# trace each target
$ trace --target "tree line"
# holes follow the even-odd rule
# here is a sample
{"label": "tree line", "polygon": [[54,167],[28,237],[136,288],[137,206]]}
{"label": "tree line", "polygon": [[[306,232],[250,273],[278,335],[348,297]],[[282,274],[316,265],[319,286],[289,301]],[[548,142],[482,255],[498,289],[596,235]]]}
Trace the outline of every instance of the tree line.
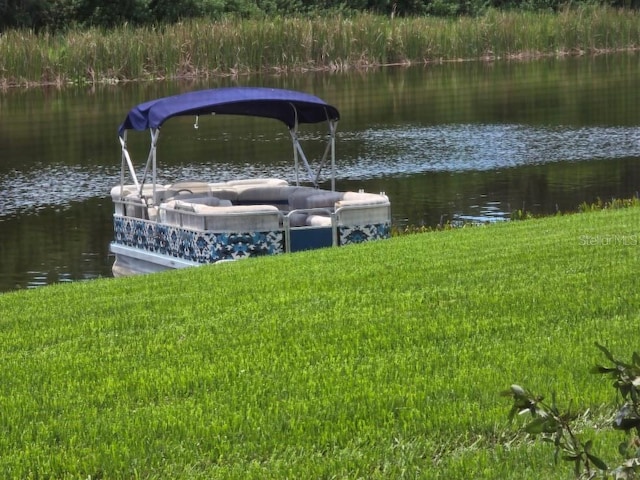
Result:
{"label": "tree line", "polygon": [[135,25],[161,25],[191,18],[208,18],[215,20],[231,15],[246,18],[257,18],[275,15],[317,15],[329,12],[347,15],[360,12],[366,12],[391,16],[415,16],[424,15],[439,16],[480,15],[489,8],[537,11],[555,11],[572,5],[597,4],[620,8],[640,8],[640,0],[422,0],[200,0],[113,0],[106,2],[102,0],[0,0],[0,32],[13,28],[25,28],[37,31],[63,31],[71,26],[80,28],[93,27],[109,28],[126,22]]}

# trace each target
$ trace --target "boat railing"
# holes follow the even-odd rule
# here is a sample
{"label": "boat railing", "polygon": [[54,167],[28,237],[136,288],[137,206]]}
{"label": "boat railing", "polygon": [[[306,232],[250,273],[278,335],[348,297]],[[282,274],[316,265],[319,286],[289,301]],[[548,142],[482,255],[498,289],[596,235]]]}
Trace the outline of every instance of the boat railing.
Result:
{"label": "boat railing", "polygon": [[362,225],[375,224],[389,222],[391,217],[391,206],[387,196],[383,193],[379,195],[373,194],[359,193],[360,198],[345,195],[347,198],[336,203],[335,214],[338,225]]}
{"label": "boat railing", "polygon": [[111,195],[115,208],[115,214],[129,216],[139,218],[149,219],[149,213],[147,206],[160,203],[164,199],[167,194],[166,188],[161,185],[156,185],[155,188],[151,185],[144,185],[141,190],[134,185],[125,184],[116,186],[111,189]]}
{"label": "boat railing", "polygon": [[391,216],[390,203],[385,193],[377,194],[361,192],[337,192],[308,187],[273,184],[269,186],[246,182],[234,185],[228,183],[210,184],[203,182],[183,182],[167,186],[157,185],[155,190],[145,185],[142,192],[148,196],[140,197],[133,186],[113,187],[112,195],[116,208],[115,214],[161,224],[203,232],[228,233],[282,232],[286,246],[291,245],[291,231],[302,232],[316,230],[331,231],[331,239],[326,240],[335,246],[341,244],[341,230],[389,223]]}
{"label": "boat railing", "polygon": [[284,221],[283,225],[285,237],[285,243],[287,251],[291,251],[291,247],[292,243],[291,238],[292,230],[306,230],[322,228],[331,228],[331,240],[332,246],[338,246],[338,239],[336,218],[332,208],[305,208],[303,209],[295,209],[288,212],[284,216]]}
{"label": "boat railing", "polygon": [[[265,232],[277,231],[281,229],[283,214],[278,208],[270,205],[231,205],[227,200],[219,200],[217,205],[209,205],[202,203],[195,203],[187,201],[173,200],[160,205],[158,218],[160,223],[200,231],[210,231],[216,233],[232,233]],[[210,197],[213,203],[214,197]]]}

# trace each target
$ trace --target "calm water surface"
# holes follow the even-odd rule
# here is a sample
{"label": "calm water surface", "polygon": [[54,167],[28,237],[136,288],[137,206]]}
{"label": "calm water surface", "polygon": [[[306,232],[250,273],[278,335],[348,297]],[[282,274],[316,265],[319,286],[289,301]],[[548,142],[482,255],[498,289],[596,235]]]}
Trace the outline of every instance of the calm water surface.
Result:
{"label": "calm water surface", "polygon": [[[133,105],[149,99],[201,88],[235,85],[256,85],[298,89],[314,93],[341,110],[338,141],[338,188],[384,191],[391,197],[394,223],[434,225],[442,221],[498,221],[508,219],[512,210],[523,209],[537,214],[573,210],[582,202],[636,195],[640,187],[640,97],[636,83],[640,75],[639,54],[602,57],[487,64],[466,63],[379,71],[362,74],[308,75],[301,77],[255,77],[184,84],[168,82],[85,88],[14,90],[0,94],[0,291],[41,286],[51,283],[110,276],[112,259],[107,252],[112,233],[111,187],[118,183],[120,154],[116,128]],[[255,176],[277,176],[292,180],[290,136],[283,125],[265,119],[200,119],[201,128],[194,130],[193,119],[172,119],[162,130],[158,156],[165,179],[204,177],[214,181]],[[133,134],[129,143],[138,166],[146,159],[149,134]],[[305,129],[302,135],[310,157],[320,157],[323,149],[316,141],[325,130]]]}

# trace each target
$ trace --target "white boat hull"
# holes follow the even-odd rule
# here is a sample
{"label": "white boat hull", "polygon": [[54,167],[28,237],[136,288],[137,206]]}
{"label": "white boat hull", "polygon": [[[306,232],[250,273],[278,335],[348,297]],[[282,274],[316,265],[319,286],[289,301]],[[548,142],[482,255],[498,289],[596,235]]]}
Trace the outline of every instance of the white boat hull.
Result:
{"label": "white boat hull", "polygon": [[112,268],[112,272],[115,277],[129,276],[139,274],[156,273],[165,270],[192,267],[197,266],[202,264],[194,262],[142,250],[138,248],[111,243],[110,250],[115,256],[115,260]]}

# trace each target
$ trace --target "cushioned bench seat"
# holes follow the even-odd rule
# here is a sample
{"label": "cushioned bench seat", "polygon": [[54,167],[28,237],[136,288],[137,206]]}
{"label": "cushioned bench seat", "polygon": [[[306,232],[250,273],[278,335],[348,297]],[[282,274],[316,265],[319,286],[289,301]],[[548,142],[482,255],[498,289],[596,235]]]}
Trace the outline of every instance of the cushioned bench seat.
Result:
{"label": "cushioned bench seat", "polygon": [[[139,188],[134,185],[118,185],[111,189],[110,194],[115,207],[115,214],[131,216],[138,218],[147,218],[146,205],[142,198],[139,195]],[[154,203],[158,204],[164,199],[166,192],[166,188],[162,185],[156,185]],[[153,189],[152,185],[143,185],[142,195],[146,199],[150,199],[153,195]]]}
{"label": "cushioned bench seat", "polygon": [[320,227],[330,227],[332,224],[331,216],[323,215],[312,214],[307,216],[305,221],[305,225],[309,226]]}
{"label": "cushioned bench seat", "polygon": [[161,217],[166,223],[192,229],[234,233],[255,232],[276,231],[281,230],[281,214],[277,207],[266,205],[228,205],[228,201],[220,199],[217,206],[208,205],[201,203],[182,202],[178,200],[161,205]]}
{"label": "cushioned bench seat", "polygon": [[343,194],[340,192],[321,190],[311,187],[294,186],[264,185],[251,185],[238,189],[237,202],[244,205],[251,204],[269,204],[278,206],[284,210],[292,210],[322,208],[328,208],[332,209],[337,201],[341,199]]}
{"label": "cushioned bench seat", "polygon": [[211,195],[211,187],[207,182],[197,181],[181,181],[167,186],[164,198],[169,199],[175,197],[185,198],[190,195],[193,196],[206,196]]}
{"label": "cushioned bench seat", "polygon": [[274,185],[262,186],[248,186],[244,188],[238,188],[237,202],[241,204],[267,204],[284,207],[288,207],[288,202],[289,192],[296,189],[297,187]]}
{"label": "cushioned bench seat", "polygon": [[362,225],[382,223],[390,221],[390,203],[386,195],[381,194],[346,192],[341,200],[336,203],[336,212],[339,225]]}

